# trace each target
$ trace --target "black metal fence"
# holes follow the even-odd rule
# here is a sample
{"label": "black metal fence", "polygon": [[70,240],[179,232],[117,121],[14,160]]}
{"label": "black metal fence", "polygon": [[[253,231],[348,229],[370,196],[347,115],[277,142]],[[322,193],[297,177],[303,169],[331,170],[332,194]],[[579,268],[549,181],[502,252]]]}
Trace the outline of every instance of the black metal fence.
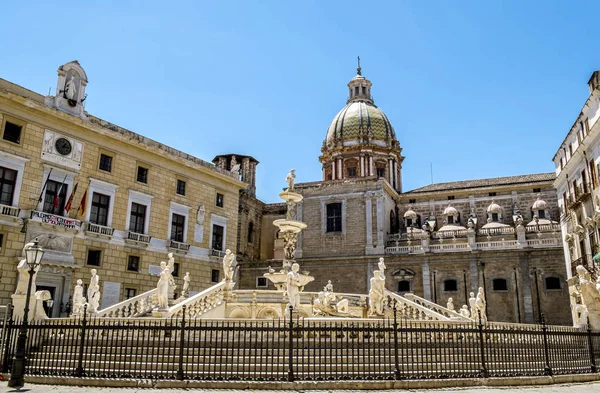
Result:
{"label": "black metal fence", "polygon": [[[432,322],[397,320],[394,312],[394,319],[376,320],[310,320],[306,319],[268,320],[196,320],[174,319],[167,320],[63,319],[30,324],[28,328],[27,361],[26,374],[34,375],[78,376],[112,378],[188,379],[209,380],[271,380],[278,381],[343,379],[366,380],[548,375],[596,372],[596,359],[600,354],[600,332],[555,326]],[[20,323],[10,319],[4,332],[3,371],[9,373]]]}

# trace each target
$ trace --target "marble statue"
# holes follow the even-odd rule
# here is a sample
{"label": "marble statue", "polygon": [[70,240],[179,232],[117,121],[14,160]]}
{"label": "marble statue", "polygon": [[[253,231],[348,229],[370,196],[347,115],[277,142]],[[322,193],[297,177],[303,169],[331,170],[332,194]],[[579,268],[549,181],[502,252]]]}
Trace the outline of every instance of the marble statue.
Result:
{"label": "marble statue", "polygon": [[182,289],[181,296],[186,297],[188,297],[188,294],[191,277],[190,279],[190,273],[188,272],[187,271],[183,279],[184,281],[184,283]]}
{"label": "marble statue", "polygon": [[475,292],[470,292],[469,302],[470,312],[472,319],[477,319],[477,312],[476,299],[474,293]]}
{"label": "marble statue", "polygon": [[284,240],[284,260],[293,260],[295,255],[295,251],[297,246],[297,234],[292,232],[282,232],[282,236]]}
{"label": "marble statue", "polygon": [[300,304],[300,293],[303,288],[301,284],[299,273],[299,263],[293,263],[291,269],[288,273],[286,282],[287,286],[286,292],[289,299],[289,303],[295,311],[299,310]]}
{"label": "marble statue", "polygon": [[288,200],[287,202],[287,206],[286,219],[289,220],[296,220],[297,218],[297,213],[296,204],[297,203],[292,200]]}
{"label": "marble statue", "polygon": [[158,310],[164,310],[168,309],[168,304],[169,278],[171,275],[169,268],[165,261],[161,261],[160,265],[161,271],[157,285],[157,292]]}
{"label": "marble statue", "polygon": [[447,302],[447,309],[451,310],[449,311],[454,311],[455,309],[453,301],[454,300],[450,297]]}
{"label": "marble statue", "polygon": [[76,99],[76,95],[77,89],[75,85],[75,76],[71,76],[71,77],[65,86],[65,91],[64,91],[66,98],[70,100],[74,100]]}
{"label": "marble statue", "polygon": [[600,330],[600,292],[591,278],[589,273],[585,267],[579,264],[576,269],[579,279],[579,291],[581,295],[582,302],[587,311],[587,318],[591,328],[594,330]]}
{"label": "marble statue", "polygon": [[295,169],[291,169],[287,176],[285,180],[288,185],[288,187],[286,190],[286,192],[293,192],[294,190],[295,173]]}
{"label": "marble statue", "polygon": [[385,265],[384,258],[382,257],[379,258],[378,267],[380,272],[380,276],[383,277],[385,276],[385,271],[386,267]]}
{"label": "marble statue", "polygon": [[378,269],[373,272],[374,276],[370,279],[369,302],[369,315],[383,315],[385,298],[385,278],[381,276],[381,273]]}
{"label": "marble statue", "polygon": [[228,248],[225,252],[225,256],[223,258],[223,266],[224,276],[226,281],[232,281],[233,279],[234,268],[235,262],[235,255]]}
{"label": "marble statue", "polygon": [[100,305],[100,290],[99,281],[100,277],[97,274],[97,269],[91,269],[91,274],[90,283],[88,287],[87,295],[88,303],[88,313],[97,313],[98,309]]}
{"label": "marble statue", "polygon": [[338,316],[347,316],[349,313],[349,303],[348,299],[343,299],[339,296],[339,301],[335,302],[338,298],[333,291],[333,286],[330,279],[328,283],[318,295],[317,299],[314,300],[313,305],[313,314],[316,316],[323,316],[327,315]]}
{"label": "marble statue", "polygon": [[483,289],[484,288],[480,287],[477,295],[475,305],[477,309],[478,314],[476,316],[477,319],[481,318],[481,322],[483,323],[487,323],[486,308],[486,303],[484,295]]}
{"label": "marble statue", "polygon": [[174,292],[177,286],[174,277],[173,278],[172,274],[174,271],[174,263],[175,265],[174,257],[172,252],[171,252],[167,254],[168,258],[168,261],[167,265],[169,273],[168,276],[168,299],[173,299],[174,295]]}
{"label": "marble statue", "polygon": [[77,284],[75,287],[73,297],[73,315],[79,315],[83,312],[83,307],[86,301],[85,297],[83,295],[83,285],[82,287],[83,281],[80,279],[77,280]]}
{"label": "marble statue", "polygon": [[459,311],[462,316],[468,318],[470,318],[470,313],[467,305],[463,305]]}
{"label": "marble statue", "polygon": [[[15,294],[22,295],[26,297],[29,280],[29,271],[30,269],[27,263],[26,258],[19,261],[17,266],[18,274],[18,279]],[[36,279],[40,266],[39,264],[34,271],[33,278],[32,277],[31,295],[35,294],[36,290]],[[30,247],[34,246],[34,243],[27,243],[23,248],[23,253]]]}

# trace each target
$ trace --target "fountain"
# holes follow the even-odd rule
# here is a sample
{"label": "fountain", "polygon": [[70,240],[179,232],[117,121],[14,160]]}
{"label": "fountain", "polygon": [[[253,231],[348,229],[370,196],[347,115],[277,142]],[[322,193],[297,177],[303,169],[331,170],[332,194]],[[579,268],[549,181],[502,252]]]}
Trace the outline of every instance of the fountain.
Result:
{"label": "fountain", "polygon": [[295,252],[299,233],[308,226],[306,223],[297,220],[296,209],[296,205],[303,200],[303,196],[294,191],[294,182],[295,176],[293,168],[285,179],[289,187],[278,195],[287,203],[287,211],[285,219],[274,220],[273,224],[279,228],[282,237],[284,241],[284,257],[281,271],[277,272],[273,270],[263,275],[272,282],[278,290],[282,290],[287,292],[288,277],[293,278],[294,283],[298,288],[299,292],[303,291],[305,285],[314,280],[314,277],[308,275],[308,272],[297,273],[292,271],[292,267],[295,263]]}

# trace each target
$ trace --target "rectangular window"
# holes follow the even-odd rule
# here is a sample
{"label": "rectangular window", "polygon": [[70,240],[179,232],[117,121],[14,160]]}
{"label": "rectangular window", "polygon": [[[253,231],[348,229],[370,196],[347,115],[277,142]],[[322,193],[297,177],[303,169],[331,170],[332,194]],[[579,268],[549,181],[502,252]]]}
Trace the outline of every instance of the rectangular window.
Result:
{"label": "rectangular window", "polygon": [[87,265],[94,266],[100,266],[101,262],[101,258],[102,254],[101,250],[96,250],[90,249],[88,250],[87,261]]}
{"label": "rectangular window", "polygon": [[138,166],[137,169],[137,176],[136,180],[141,183],[147,184],[148,180],[148,169],[141,166]]}
{"label": "rectangular window", "polygon": [[16,124],[7,120],[4,125],[3,135],[3,139],[7,141],[19,144],[21,139],[22,125]]}
{"label": "rectangular window", "polygon": [[183,243],[184,241],[185,216],[173,213],[172,217],[171,228],[171,240]]}
{"label": "rectangular window", "polygon": [[110,201],[110,196],[94,192],[92,198],[89,221],[94,224],[105,226],[109,225],[108,224],[108,216]]}
{"label": "rectangular window", "polygon": [[538,210],[538,218],[540,219],[544,219],[546,218],[545,211],[546,210]]}
{"label": "rectangular window", "polygon": [[110,156],[105,154],[101,154],[100,157],[99,165],[99,169],[107,172],[111,172],[112,170],[112,159],[114,159]]}
{"label": "rectangular window", "polygon": [[185,196],[186,190],[186,182],[182,180],[178,179],[177,182],[176,193],[179,195]]}
{"label": "rectangular window", "polygon": [[125,288],[125,300],[130,299],[136,296],[136,289],[134,288]]}
{"label": "rectangular window", "polygon": [[327,213],[327,223],[326,221],[327,226],[326,231],[329,232],[342,232],[342,203],[331,203],[326,205]]}
{"label": "rectangular window", "polygon": [[586,135],[589,134],[590,130],[589,125],[589,120],[587,117],[584,122],[585,128],[584,127]]}
{"label": "rectangular window", "polygon": [[541,188],[534,188],[533,191],[533,193],[537,193],[541,192]]}
{"label": "rectangular window", "polygon": [[593,159],[589,161],[590,178],[591,176],[592,189],[595,189],[598,185],[597,176],[596,178],[596,173],[595,169],[594,160]]}
{"label": "rectangular window", "polygon": [[130,271],[138,272],[139,271],[140,263],[140,257],[138,256],[133,255],[129,255],[128,258],[127,270]]}
{"label": "rectangular window", "polygon": [[448,216],[447,219],[447,223],[450,224],[454,224],[454,216]]}
{"label": "rectangular window", "polygon": [[219,207],[223,207],[224,199],[224,198],[223,194],[217,193],[216,196],[216,206]]}
{"label": "rectangular window", "polygon": [[493,222],[497,222],[499,221],[499,217],[498,213],[492,213],[492,217],[491,218]]}
{"label": "rectangular window", "polygon": [[450,200],[454,200],[455,198],[455,196],[448,196],[447,199]]}
{"label": "rectangular window", "polygon": [[355,178],[357,173],[357,169],[354,167],[347,169],[349,179],[350,178]]}
{"label": "rectangular window", "polygon": [[489,192],[489,196],[494,197],[492,196],[496,196],[496,192]]}
{"label": "rectangular window", "polygon": [[385,168],[376,168],[376,174],[378,178],[384,178],[385,176]]}
{"label": "rectangular window", "polygon": [[416,203],[416,199],[409,199],[409,203],[412,203],[410,204],[415,203]]}
{"label": "rectangular window", "polygon": [[211,282],[215,283],[220,281],[220,270],[218,269],[212,269],[211,272]]}
{"label": "rectangular window", "polygon": [[0,167],[0,204],[11,206],[13,202],[13,198],[15,186],[17,175],[17,171],[8,168]]}
{"label": "rectangular window", "polygon": [[130,216],[130,220],[129,231],[137,233],[144,234],[145,232],[145,226],[146,206],[133,202],[132,201]]}
{"label": "rectangular window", "polygon": [[173,269],[172,276],[175,277],[179,277],[180,264],[178,263],[174,263],[173,265]]}
{"label": "rectangular window", "polygon": [[0,252],[1,252],[4,246],[3,242],[4,238],[4,234],[0,233]]}
{"label": "rectangular window", "polygon": [[267,278],[265,277],[258,276],[257,278],[256,276],[256,287],[259,288],[267,288],[268,286]]}
{"label": "rectangular window", "polygon": [[444,291],[448,292],[453,291],[457,291],[458,289],[458,284],[457,280],[449,279],[450,280],[445,280],[443,283],[444,287]]}
{"label": "rectangular window", "polygon": [[216,250],[223,251],[223,243],[224,227],[219,225],[213,224],[212,235],[212,249]]}
{"label": "rectangular window", "polygon": [[[46,184],[44,203],[43,207],[43,211],[47,213],[56,214],[62,215],[64,210],[65,203],[67,190],[67,185],[53,180],[48,180]],[[58,193],[58,198],[56,197]]]}

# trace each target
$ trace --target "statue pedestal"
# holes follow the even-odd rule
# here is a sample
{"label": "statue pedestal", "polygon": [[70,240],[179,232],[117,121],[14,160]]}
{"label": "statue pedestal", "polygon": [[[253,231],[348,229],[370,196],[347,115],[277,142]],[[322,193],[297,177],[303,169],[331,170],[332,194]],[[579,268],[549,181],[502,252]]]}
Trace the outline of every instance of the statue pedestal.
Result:
{"label": "statue pedestal", "polygon": [[[40,320],[48,318],[43,307],[43,302],[41,299],[37,299],[35,295],[30,296],[28,319],[29,322],[36,320]],[[27,295],[16,294],[11,295],[12,303],[14,307],[13,312],[13,320],[21,320],[23,319],[26,300]]]}
{"label": "statue pedestal", "polygon": [[166,318],[169,311],[170,310],[166,309],[164,310],[153,310],[151,315],[155,318]]}

